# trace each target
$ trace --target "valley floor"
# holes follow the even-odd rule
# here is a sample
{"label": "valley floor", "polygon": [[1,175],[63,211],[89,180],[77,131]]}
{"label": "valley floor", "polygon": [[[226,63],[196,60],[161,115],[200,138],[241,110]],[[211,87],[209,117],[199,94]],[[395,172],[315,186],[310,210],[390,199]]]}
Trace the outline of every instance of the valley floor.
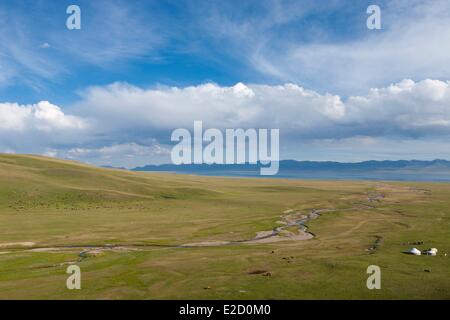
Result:
{"label": "valley floor", "polygon": [[[0,155],[0,299],[314,299],[450,299],[450,291],[450,183],[405,183],[362,181],[305,181],[299,180],[219,178],[101,169],[77,163],[33,156]],[[66,269],[73,263],[81,268],[81,290],[68,290]],[[378,265],[381,270],[381,290],[369,290],[366,285],[368,265]],[[415,256],[402,253],[413,247],[423,250],[434,247],[439,249],[437,256]]]}

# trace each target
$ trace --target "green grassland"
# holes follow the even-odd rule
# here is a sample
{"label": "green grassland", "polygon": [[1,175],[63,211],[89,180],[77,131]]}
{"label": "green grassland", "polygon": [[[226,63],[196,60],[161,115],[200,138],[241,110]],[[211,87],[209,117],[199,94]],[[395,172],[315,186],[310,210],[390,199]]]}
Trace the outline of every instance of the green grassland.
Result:
{"label": "green grassland", "polygon": [[[362,181],[313,181],[278,179],[249,179],[206,177],[160,173],[147,173],[97,168],[74,162],[32,156],[0,155],[0,299],[9,299],[317,299],[450,299],[450,254],[450,216],[450,184],[436,183],[409,183]],[[314,234],[314,238],[301,241],[287,239],[281,242],[253,244],[245,243],[207,247],[183,247],[184,244],[208,241],[239,241],[253,238],[257,232],[275,228],[287,209],[302,213],[326,209],[318,218],[307,222],[308,231]],[[79,265],[82,272],[82,290],[66,289],[66,268],[71,262]],[[380,266],[382,273],[382,290],[368,290],[366,286],[366,268],[372,264]],[[438,256],[412,256],[401,253],[413,247],[424,249],[435,247],[439,250]],[[297,232],[290,227],[286,231]]]}

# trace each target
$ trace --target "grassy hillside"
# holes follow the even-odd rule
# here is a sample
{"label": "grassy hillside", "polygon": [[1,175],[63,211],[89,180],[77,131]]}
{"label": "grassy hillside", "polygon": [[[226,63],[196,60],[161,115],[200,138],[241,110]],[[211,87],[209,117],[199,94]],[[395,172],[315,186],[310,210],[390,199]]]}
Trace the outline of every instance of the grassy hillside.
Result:
{"label": "grassy hillside", "polygon": [[[33,156],[0,155],[0,298],[39,298],[44,299],[117,298],[158,299],[163,298],[246,299],[353,298],[450,298],[450,257],[443,254],[450,251],[450,184],[429,184],[335,181],[310,181],[267,179],[214,178],[158,173],[132,172],[97,168],[78,163]],[[278,221],[321,209],[319,218],[308,221],[306,225],[315,238],[300,241],[291,239],[270,243],[238,243],[253,238],[257,233],[279,227]],[[66,290],[66,268],[69,263],[77,263],[82,271],[82,290]],[[366,289],[366,267],[372,264],[380,265],[382,272],[382,290]],[[438,257],[410,256],[401,252],[414,246],[423,249],[434,247],[439,249]],[[228,245],[189,247],[185,244],[211,242],[236,241]],[[299,232],[291,227],[285,233]]]}

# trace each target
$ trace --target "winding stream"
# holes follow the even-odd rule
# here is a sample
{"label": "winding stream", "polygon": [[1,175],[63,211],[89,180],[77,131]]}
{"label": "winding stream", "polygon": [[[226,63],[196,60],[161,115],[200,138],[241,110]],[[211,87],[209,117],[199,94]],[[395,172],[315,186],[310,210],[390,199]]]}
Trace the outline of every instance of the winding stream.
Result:
{"label": "winding stream", "polygon": [[[184,248],[207,247],[212,247],[243,244],[258,244],[271,243],[283,241],[301,241],[311,239],[315,237],[314,233],[309,232],[306,224],[310,221],[318,218],[323,213],[327,212],[364,210],[372,209],[375,207],[368,205],[362,204],[358,206],[344,209],[327,208],[319,209],[313,209],[307,214],[291,209],[284,211],[280,221],[276,222],[283,225],[276,227],[272,230],[257,232],[256,236],[250,239],[226,241],[207,241],[190,243],[178,245],[164,244],[102,244],[80,245],[64,245],[48,247],[39,247],[27,242],[27,247],[16,247],[6,244],[0,245],[0,247],[11,251],[0,252],[2,254],[20,252],[57,252],[69,250],[82,250],[79,254],[79,261],[83,260],[89,254],[97,254],[106,251],[115,251],[117,252],[141,250],[145,248]],[[369,203],[380,200],[385,196],[382,194],[371,194],[367,199]],[[293,228],[297,228],[296,230],[292,231]]]}

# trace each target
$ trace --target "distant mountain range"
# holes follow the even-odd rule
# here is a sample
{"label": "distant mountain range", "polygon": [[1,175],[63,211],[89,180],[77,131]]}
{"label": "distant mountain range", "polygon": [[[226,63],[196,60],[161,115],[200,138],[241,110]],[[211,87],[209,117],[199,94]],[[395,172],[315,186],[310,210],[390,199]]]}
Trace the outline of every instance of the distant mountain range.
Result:
{"label": "distant mountain range", "polygon": [[[306,161],[282,160],[280,163],[280,168],[277,176],[262,176],[266,177],[290,178],[309,179],[353,179],[386,180],[425,181],[450,181],[450,161],[444,160],[423,161],[417,160],[381,161],[367,161],[355,163],[346,163],[327,161]],[[222,165],[214,164],[210,165],[206,164],[176,165],[171,164],[155,165],[148,165],[131,169],[134,171],[159,171],[216,176],[227,176],[260,177],[260,170],[261,164],[242,164]]]}

